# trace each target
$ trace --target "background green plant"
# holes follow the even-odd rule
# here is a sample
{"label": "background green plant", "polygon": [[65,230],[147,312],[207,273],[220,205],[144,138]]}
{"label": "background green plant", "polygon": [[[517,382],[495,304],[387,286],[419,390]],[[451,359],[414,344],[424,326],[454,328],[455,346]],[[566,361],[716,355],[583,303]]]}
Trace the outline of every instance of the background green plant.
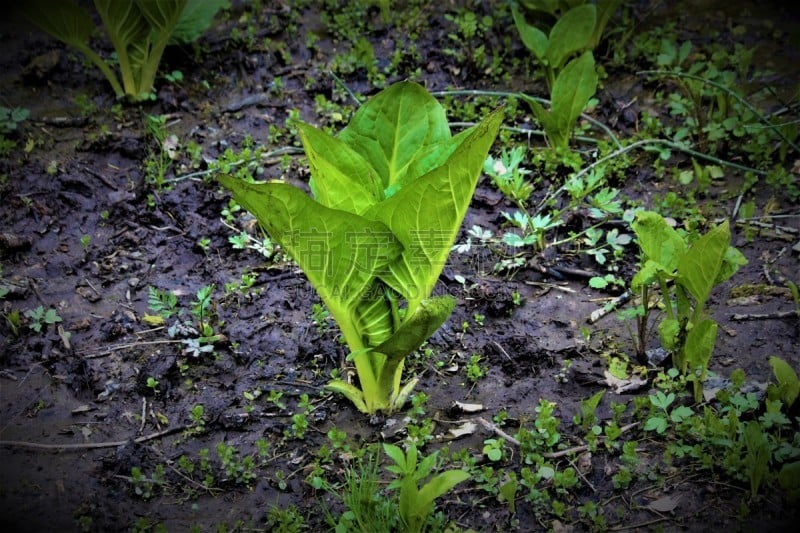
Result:
{"label": "background green plant", "polygon": [[230,6],[227,0],[165,0],[157,2],[139,1],[94,0],[94,5],[109,39],[114,47],[119,69],[119,77],[115,73],[110,62],[99,55],[90,45],[90,38],[96,29],[93,19],[85,9],[71,0],[32,0],[19,5],[23,16],[42,30],[81,52],[102,71],[118,98],[125,97],[134,101],[151,99],[153,86],[164,49],[172,42],[190,43],[198,38],[210,25],[219,9]]}
{"label": "background green plant", "polygon": [[[690,244],[657,213],[650,211],[640,211],[632,225],[642,252],[641,267],[631,282],[631,289],[641,296],[643,306],[649,306],[650,288],[654,286],[660,289],[666,316],[659,322],[658,329],[662,345],[673,354],[673,365],[693,383],[695,400],[702,401],[702,386],[716,340],[717,324],[706,312],[706,303],[713,288],[731,277],[746,260],[741,252],[730,246],[730,232],[727,220]],[[639,332],[645,331],[648,318],[646,312],[636,318],[645,322]]]}

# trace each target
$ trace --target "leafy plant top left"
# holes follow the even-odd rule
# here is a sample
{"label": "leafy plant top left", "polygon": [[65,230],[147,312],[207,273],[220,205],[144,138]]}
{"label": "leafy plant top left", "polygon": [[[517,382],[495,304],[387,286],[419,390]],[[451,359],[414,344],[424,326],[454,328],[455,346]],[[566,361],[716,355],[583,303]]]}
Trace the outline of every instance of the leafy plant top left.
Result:
{"label": "leafy plant top left", "polygon": [[87,10],[72,0],[27,0],[18,6],[23,16],[42,30],[86,55],[102,72],[113,88],[118,98],[125,97],[136,102],[151,98],[154,83],[161,58],[167,45],[174,41],[190,42],[198,38],[210,25],[215,15],[220,9],[229,5],[227,0],[94,0],[95,9],[115,50],[120,78],[116,75],[112,67],[113,62],[104,60],[90,45],[90,39],[95,30],[95,23]]}
{"label": "leafy plant top left", "polygon": [[328,387],[347,396],[361,412],[391,411],[402,405],[415,384],[414,379],[400,389],[403,361],[442,325],[456,303],[451,296],[430,297],[475,190],[482,165],[499,129],[503,111],[497,109],[477,125],[452,137],[442,106],[418,84],[401,81],[378,94],[359,109],[348,126],[337,137],[303,123],[299,129],[310,167],[313,199],[298,188],[280,182],[254,183],[223,175],[219,179],[241,205],[250,211],[282,247],[297,261],[341,328],[357,372],[361,388],[335,379]]}

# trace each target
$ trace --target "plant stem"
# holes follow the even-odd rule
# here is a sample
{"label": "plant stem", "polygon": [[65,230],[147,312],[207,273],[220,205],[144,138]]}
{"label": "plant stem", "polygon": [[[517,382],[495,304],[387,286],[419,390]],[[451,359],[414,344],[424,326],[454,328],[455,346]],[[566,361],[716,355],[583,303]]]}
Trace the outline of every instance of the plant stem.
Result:
{"label": "plant stem", "polygon": [[[528,136],[535,135],[541,137],[545,137],[545,132],[541,130],[514,127],[510,126],[501,126],[502,130],[523,134]],[[478,123],[474,122],[450,122],[447,124],[451,127],[462,127],[466,128],[474,126]],[[582,142],[597,144],[599,142],[598,139],[592,137],[578,136],[573,137]]]}

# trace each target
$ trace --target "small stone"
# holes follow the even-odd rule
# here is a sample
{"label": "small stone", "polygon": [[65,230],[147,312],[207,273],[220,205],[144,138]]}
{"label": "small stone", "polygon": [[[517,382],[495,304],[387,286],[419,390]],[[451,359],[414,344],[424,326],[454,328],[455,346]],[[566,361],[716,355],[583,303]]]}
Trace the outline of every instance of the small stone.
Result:
{"label": "small stone", "polygon": [[88,287],[84,286],[76,287],[76,293],[83,298],[92,303],[99,301],[102,298],[95,291]]}

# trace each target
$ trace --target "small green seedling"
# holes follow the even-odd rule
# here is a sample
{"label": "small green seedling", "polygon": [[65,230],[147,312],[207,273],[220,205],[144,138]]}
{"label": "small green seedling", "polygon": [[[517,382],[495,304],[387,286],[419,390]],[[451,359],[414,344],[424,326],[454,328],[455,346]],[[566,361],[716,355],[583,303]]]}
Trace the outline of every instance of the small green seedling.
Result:
{"label": "small green seedling", "polygon": [[[514,21],[523,43],[546,69],[548,86],[552,91],[558,74],[571,56],[582,51],[595,49],[598,45],[606,26],[622,0],[600,0],[596,2],[535,0],[522,1],[522,12],[515,6],[512,13]],[[530,23],[527,15],[540,21],[546,18],[551,19],[557,17],[555,24],[548,30],[542,22]],[[537,14],[544,14],[544,17],[536,17]]]}
{"label": "small green seedling", "polygon": [[17,129],[18,124],[27,119],[30,114],[29,109],[20,107],[10,108],[0,106],[0,135],[6,134]]}
{"label": "small green seedling", "polygon": [[148,376],[145,384],[147,388],[151,390],[153,394],[158,394],[159,392],[159,381],[155,378],[151,376]]}
{"label": "small green seedling", "polygon": [[395,465],[387,466],[388,470],[394,473],[397,477],[388,488],[399,488],[399,515],[407,531],[413,533],[422,531],[428,517],[432,512],[435,500],[458,484],[468,479],[471,475],[465,470],[449,470],[435,475],[420,488],[419,483],[423,482],[431,473],[436,463],[437,452],[423,458],[419,457],[416,446],[412,443],[405,454],[399,446],[386,443],[383,446],[385,452],[393,461]]}
{"label": "small green seedling", "polygon": [[447,319],[456,302],[451,296],[430,297],[462,222],[489,149],[499,131],[502,110],[493,112],[478,125],[452,137],[442,105],[418,84],[403,81],[389,87],[361,106],[348,126],[337,137],[298,121],[298,127],[311,169],[313,199],[297,188],[282,182],[254,183],[223,175],[218,180],[232,192],[237,202],[256,216],[269,234],[301,267],[341,329],[357,371],[360,387],[335,379],[327,387],[346,396],[362,413],[390,412],[403,405],[417,380],[400,387],[405,356],[418,348]]}
{"label": "small green seedling", "polygon": [[524,204],[533,192],[533,184],[525,177],[532,172],[520,166],[524,159],[526,147],[518,146],[508,150],[503,149],[500,156],[497,160],[491,156],[487,157],[483,170],[503,194],[519,204]]}
{"label": "small green seedling", "polygon": [[45,326],[62,322],[62,318],[58,315],[56,310],[52,308],[48,308],[45,312],[43,306],[38,306],[37,308],[25,311],[24,316],[30,319],[29,326],[35,332],[40,333]]}
{"label": "small green seedling", "polygon": [[[597,47],[605,27],[623,0],[600,0],[596,3],[539,1],[534,0],[521,3],[525,10],[513,9],[513,18],[523,43],[533,54],[544,68],[552,106],[548,112],[540,102],[526,95],[521,95],[530,105],[538,121],[542,126],[550,146],[558,152],[566,150],[575,123],[596,91],[598,80],[592,50]],[[548,18],[558,17],[555,23],[546,34],[546,28],[529,22],[526,13],[530,15],[543,14]]]}
{"label": "small green seedling", "polygon": [[771,383],[768,385],[767,392],[768,397],[773,400],[780,400],[787,409],[792,407],[800,394],[800,379],[795,371],[787,362],[780,358],[773,356],[769,358],[769,362],[777,382],[776,384]]}
{"label": "small green seedling", "polygon": [[[664,300],[666,317],[659,322],[658,331],[663,347],[673,353],[673,365],[693,383],[695,400],[702,401],[702,386],[716,339],[718,324],[704,311],[712,288],[728,279],[747,261],[738,250],[730,245],[731,236],[727,220],[690,244],[657,213],[648,210],[637,213],[632,227],[637,236],[642,255],[642,266],[631,282],[631,290],[642,295],[643,305],[647,305],[650,287],[657,285]],[[636,318],[647,321],[646,312]]]}

